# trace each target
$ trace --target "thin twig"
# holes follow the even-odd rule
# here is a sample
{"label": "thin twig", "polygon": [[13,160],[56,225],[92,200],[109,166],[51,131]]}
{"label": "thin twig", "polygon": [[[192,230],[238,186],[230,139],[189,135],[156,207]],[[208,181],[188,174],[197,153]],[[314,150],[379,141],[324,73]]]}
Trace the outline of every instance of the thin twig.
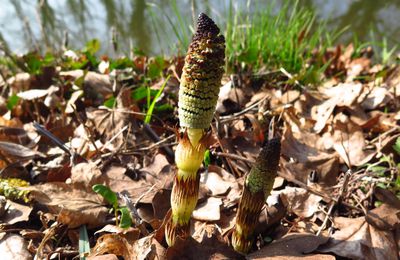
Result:
{"label": "thin twig", "polygon": [[334,207],[338,204],[340,204],[347,191],[347,187],[349,182],[349,180],[352,174],[352,172],[353,171],[349,170],[345,173],[344,177],[343,184],[340,190],[336,200],[331,202],[329,208],[328,213],[325,218],[317,233],[316,234],[318,237],[321,233],[323,229],[324,230],[329,220],[332,216],[334,211]]}
{"label": "thin twig", "polygon": [[220,152],[215,152],[212,154],[219,157],[223,157],[237,160],[246,162],[252,164],[256,163],[255,162],[255,160],[243,157],[239,155],[226,153]]}
{"label": "thin twig", "polygon": [[302,88],[304,90],[306,89],[304,85],[303,85],[296,79],[287,71],[282,67],[281,66],[280,70],[284,75],[288,77],[288,78],[293,80],[294,79],[295,84]]}
{"label": "thin twig", "polygon": [[[143,126],[144,131],[146,132],[148,137],[155,143],[156,143],[160,142],[160,138],[157,134],[150,126],[150,125],[145,123]],[[167,146],[162,146],[164,147],[160,147],[163,149],[167,156],[169,161],[174,161],[175,155],[171,148]]]}
{"label": "thin twig", "polygon": [[221,116],[219,117],[220,123],[222,123],[230,121],[234,118],[235,118],[246,113],[259,105],[267,99],[270,97],[266,96],[265,97],[251,105],[236,113],[229,115],[225,116]]}
{"label": "thin twig", "polygon": [[113,136],[110,140],[106,142],[100,150],[101,153],[109,144],[110,144],[121,134],[128,128],[128,125],[127,125],[124,127]]}

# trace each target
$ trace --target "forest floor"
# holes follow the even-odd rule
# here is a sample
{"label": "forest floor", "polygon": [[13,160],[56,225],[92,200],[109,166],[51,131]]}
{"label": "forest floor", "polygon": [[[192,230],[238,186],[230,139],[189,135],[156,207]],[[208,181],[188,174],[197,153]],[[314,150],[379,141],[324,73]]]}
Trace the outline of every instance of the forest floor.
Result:
{"label": "forest floor", "polygon": [[[215,117],[211,129],[213,141],[201,170],[201,184],[198,204],[192,216],[192,237],[168,249],[162,240],[163,221],[170,207],[170,193],[175,172],[174,159],[178,126],[177,103],[180,76],[184,58],[163,59],[140,56],[111,60],[105,57],[98,59],[89,53],[67,51],[58,58],[29,54],[15,60],[26,71],[2,72],[0,106],[0,194],[0,251],[3,259],[53,259],[77,258],[90,252],[89,259],[169,259],[244,259],[229,246],[229,239],[243,185],[243,178],[249,171],[266,137],[269,123],[273,119],[282,142],[280,166],[271,195],[260,216],[255,246],[247,259],[334,259],[338,257],[358,259],[399,259],[400,240],[400,65],[373,64],[369,48],[355,59],[353,45],[328,49],[324,55],[330,60],[322,81],[315,86],[305,86],[284,69],[255,73],[246,70],[224,75]],[[92,187],[102,183],[103,191],[94,192]],[[117,193],[118,201],[106,192],[110,190]]]}

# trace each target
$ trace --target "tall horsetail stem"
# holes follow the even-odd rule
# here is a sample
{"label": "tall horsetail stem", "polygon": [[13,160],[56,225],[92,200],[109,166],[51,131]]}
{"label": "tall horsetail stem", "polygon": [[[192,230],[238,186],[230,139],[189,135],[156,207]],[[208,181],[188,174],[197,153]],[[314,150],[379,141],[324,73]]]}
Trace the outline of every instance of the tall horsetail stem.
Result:
{"label": "tall horsetail stem", "polygon": [[246,178],[236,218],[236,222],[232,237],[232,247],[238,252],[245,254],[250,251],[255,236],[254,232],[263,206],[272,189],[275,177],[276,177],[279,163],[281,145],[279,138],[272,138],[265,143],[255,163]]}
{"label": "tall horsetail stem", "polygon": [[206,15],[202,13],[198,16],[197,29],[195,34],[189,47],[182,73],[179,94],[178,110],[181,136],[175,154],[175,160],[178,169],[175,178],[171,196],[171,204],[172,212],[171,219],[166,223],[165,234],[166,240],[169,246],[173,245],[177,236],[185,238],[189,236],[190,232],[190,217],[197,203],[200,177],[198,171],[201,165],[207,145],[208,130],[210,126],[215,110],[222,78],[225,53],[225,40],[216,24]]}

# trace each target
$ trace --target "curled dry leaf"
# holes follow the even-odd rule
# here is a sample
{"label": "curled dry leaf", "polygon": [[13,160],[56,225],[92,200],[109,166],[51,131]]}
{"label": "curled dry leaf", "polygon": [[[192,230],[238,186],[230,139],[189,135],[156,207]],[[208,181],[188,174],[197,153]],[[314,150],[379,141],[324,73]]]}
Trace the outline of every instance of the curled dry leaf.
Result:
{"label": "curled dry leaf", "polygon": [[215,221],[220,220],[220,207],[222,203],[222,199],[218,198],[211,197],[207,199],[207,201],[197,205],[196,209],[193,211],[192,216],[194,219],[206,221]]}
{"label": "curled dry leaf", "polygon": [[324,88],[320,91],[325,94],[329,99],[325,101],[321,104],[312,108],[312,118],[317,121],[314,126],[314,130],[318,133],[322,131],[327,123],[328,120],[331,116],[336,106],[342,106],[351,107],[361,93],[362,89],[362,84],[349,83],[343,84],[342,83],[337,86],[330,88]]}
{"label": "curled dry leaf", "polygon": [[32,256],[27,249],[27,244],[23,237],[19,235],[13,234],[7,234],[1,239],[0,240],[0,246],[1,258],[4,259],[9,259],[28,260],[33,259]]}
{"label": "curled dry leaf", "polygon": [[96,244],[91,253],[91,257],[96,256],[106,254],[104,253],[113,254],[123,257],[123,259],[135,259],[135,254],[132,247],[128,241],[122,236],[118,234],[105,234],[98,239]]}
{"label": "curled dry leaf", "polygon": [[139,237],[140,236],[140,232],[139,229],[133,227],[125,228],[121,228],[121,227],[109,224],[94,233],[97,234],[110,233],[117,234],[123,237],[131,244],[136,241]]}
{"label": "curled dry leaf", "polygon": [[153,235],[149,235],[138,240],[132,245],[134,251],[136,255],[134,259],[138,259],[136,260],[143,259],[157,259],[164,260],[165,258],[164,254],[165,252],[165,248],[158,243],[156,239],[153,238]]}
{"label": "curled dry leaf", "polygon": [[223,180],[217,173],[208,171],[209,172],[201,176],[202,177],[201,181],[211,192],[213,196],[225,194],[229,189],[231,187],[231,183],[228,182]]}
{"label": "curled dry leaf", "polygon": [[348,117],[342,114],[338,114],[335,118],[333,133],[330,138],[327,136],[325,137],[331,139],[334,148],[340,156],[345,163],[349,166],[359,166],[364,164],[368,162],[374,155],[374,151],[369,151],[365,149],[366,144],[364,135],[361,127],[352,122]]}
{"label": "curled dry leaf", "polygon": [[333,260],[336,258],[334,256],[319,254],[309,254],[314,251],[322,244],[326,243],[329,238],[325,237],[317,236],[312,234],[298,233],[293,233],[285,236],[264,247],[260,250],[255,252],[248,255],[247,259],[256,259],[260,260],[264,259],[283,260],[301,259],[310,260]]}
{"label": "curled dry leaf", "polygon": [[31,199],[39,203],[48,207],[51,213],[58,214],[58,221],[67,225],[71,228],[75,228],[81,225],[86,224],[90,227],[98,226],[104,224],[108,213],[108,209],[102,205],[102,198],[93,192],[88,192],[79,188],[74,188],[71,186],[64,183],[59,183],[55,182],[53,183],[49,183],[41,184],[29,187]]}
{"label": "curled dry leaf", "polygon": [[213,183],[209,183],[207,175],[203,177],[206,181],[206,187],[212,191],[217,192],[223,191],[229,184],[229,189],[227,194],[223,201],[223,206],[228,207],[239,202],[240,197],[241,193],[241,188],[238,183],[244,183],[242,179],[237,180],[234,176],[224,169],[218,166],[214,165],[209,165],[208,169],[209,173],[215,176],[217,181],[217,177],[222,179],[222,182],[217,184]]}
{"label": "curled dry leaf", "polygon": [[285,123],[284,135],[282,141],[282,155],[284,159],[281,160],[282,171],[284,171],[288,174],[296,179],[306,183],[309,175],[314,170],[318,175],[318,183],[327,186],[334,185],[339,172],[339,160],[336,154],[332,153],[328,153],[323,150],[318,149],[317,144],[321,138],[313,134],[299,133],[295,137],[289,125]]}
{"label": "curled dry leaf", "polygon": [[352,219],[343,217],[336,217],[334,220],[334,226],[336,230],[329,241],[317,250],[321,252],[332,252],[339,256],[355,259],[398,259],[399,255],[393,232],[380,230],[367,222],[365,217],[361,217]]}
{"label": "curled dry leaf", "polygon": [[36,157],[44,157],[46,156],[41,153],[33,150],[22,145],[17,144],[13,143],[0,141],[0,150],[3,154],[5,156],[10,159],[19,160],[28,160],[32,159]]}
{"label": "curled dry leaf", "polygon": [[370,110],[375,109],[380,106],[385,106],[387,103],[391,98],[391,96],[387,88],[383,87],[373,87],[373,88],[366,98],[361,104],[364,109],[366,109]]}
{"label": "curled dry leaf", "polygon": [[185,259],[200,260],[207,259],[211,260],[230,259],[245,259],[243,256],[236,252],[230,247],[225,243],[219,240],[216,236],[209,237],[211,238],[205,237],[200,243],[190,237],[184,241],[177,237],[177,241],[173,246],[168,248],[166,252],[166,259]]}
{"label": "curled dry leaf", "polygon": [[29,73],[23,72],[22,73],[18,73],[14,76],[10,78],[7,80],[7,84],[11,85],[12,88],[14,92],[17,92],[29,89],[29,88],[31,84],[31,76]]}
{"label": "curled dry leaf", "polygon": [[[103,96],[105,96],[112,93],[112,84],[111,84],[109,75],[100,74],[95,72],[89,71],[88,71],[85,76],[83,86],[84,84],[84,91],[87,93],[92,93],[96,92],[102,95]],[[73,70],[71,71],[66,71],[60,72],[60,76],[65,78],[69,78],[70,79],[75,80],[85,75],[83,70]],[[94,95],[97,96],[98,94]]]}
{"label": "curled dry leaf", "polygon": [[292,212],[301,217],[306,218],[310,217],[317,212],[319,207],[319,203],[322,199],[321,197],[311,193],[306,190],[302,188],[292,187],[287,186],[285,189],[278,192],[283,203],[287,207],[287,211]]}
{"label": "curled dry leaf", "polygon": [[27,221],[29,220],[29,216],[32,210],[32,207],[26,206],[12,201],[8,201],[8,208],[6,212],[5,211],[5,215],[0,218],[1,222],[4,223],[11,225],[22,221]]}

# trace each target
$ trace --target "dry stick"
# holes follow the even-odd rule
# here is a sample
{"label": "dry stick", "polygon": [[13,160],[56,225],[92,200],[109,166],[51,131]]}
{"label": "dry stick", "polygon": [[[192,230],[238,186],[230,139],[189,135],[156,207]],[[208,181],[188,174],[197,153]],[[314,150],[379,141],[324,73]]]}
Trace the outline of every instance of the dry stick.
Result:
{"label": "dry stick", "polygon": [[370,144],[377,142],[379,140],[385,136],[394,133],[392,132],[397,132],[395,131],[400,130],[400,127],[398,126],[393,126],[393,127],[382,134],[379,135],[375,138],[368,142]]}
{"label": "dry stick", "polygon": [[255,160],[243,157],[239,155],[226,153],[220,152],[215,152],[212,154],[218,157],[222,157],[234,159],[246,162],[252,164],[256,163],[255,162]]}
{"label": "dry stick", "polygon": [[270,97],[266,96],[265,97],[253,104],[249,106],[238,112],[231,115],[224,116],[220,116],[219,119],[220,123],[224,123],[232,120],[237,117],[246,113],[259,105],[267,99]]}
{"label": "dry stick", "polygon": [[349,182],[349,180],[352,174],[352,171],[349,169],[345,174],[342,187],[341,188],[337,197],[336,201],[331,202],[330,205],[328,212],[321,226],[316,234],[318,236],[320,235],[323,229],[325,229],[326,226],[329,220],[332,216],[334,207],[338,204],[340,204],[344,196],[347,191],[347,187]]}
{"label": "dry stick", "polygon": [[[235,173],[235,175],[240,177],[240,175],[238,171],[237,171],[235,167],[234,168],[231,161],[227,159],[228,160],[223,160],[223,162],[227,169],[229,169],[231,173]],[[219,136],[218,137],[218,131],[213,127],[215,126],[211,125],[212,131],[216,133],[217,133],[216,135],[217,141],[219,146],[223,152],[223,154],[227,154],[229,153],[225,153],[225,148],[223,146]]]}
{"label": "dry stick", "polygon": [[38,133],[48,138],[55,144],[70,156],[70,160],[71,164],[72,165],[76,164],[80,162],[86,162],[87,160],[67,146],[59,139],[55,136],[52,133],[36,122],[34,122],[33,125],[35,129],[36,129]]}
{"label": "dry stick", "polygon": [[[159,142],[160,141],[160,137],[154,131],[150,126],[150,125],[145,123],[143,126],[145,133],[147,133],[148,137],[155,143]],[[170,147],[162,147],[167,156],[169,161],[173,161],[175,157],[174,153]]]}
{"label": "dry stick", "polygon": [[110,144],[121,134],[128,128],[128,125],[125,126],[113,136],[110,140],[106,142],[100,150],[101,153],[109,144]]}
{"label": "dry stick", "polygon": [[[138,213],[136,208],[138,202],[133,203],[126,193],[121,193],[120,196],[123,200],[126,206],[129,210],[130,212],[131,218],[133,221],[134,225],[138,227],[143,236],[145,236],[149,235],[149,231],[146,228],[141,218]],[[142,194],[141,198],[143,197],[154,188],[154,184],[146,193]]]}
{"label": "dry stick", "polygon": [[[282,73],[290,79],[294,79],[293,75],[292,75],[282,67],[281,66],[280,70]],[[306,89],[304,85],[302,85],[297,79],[293,80],[295,81],[295,84],[302,88],[304,90]]]}
{"label": "dry stick", "polygon": [[170,140],[175,138],[176,137],[175,133],[174,135],[171,135],[157,142],[145,147],[135,149],[137,150],[135,151],[146,151],[151,150],[158,147],[163,147],[172,146],[178,144],[175,142],[176,143],[163,144],[166,142]]}

